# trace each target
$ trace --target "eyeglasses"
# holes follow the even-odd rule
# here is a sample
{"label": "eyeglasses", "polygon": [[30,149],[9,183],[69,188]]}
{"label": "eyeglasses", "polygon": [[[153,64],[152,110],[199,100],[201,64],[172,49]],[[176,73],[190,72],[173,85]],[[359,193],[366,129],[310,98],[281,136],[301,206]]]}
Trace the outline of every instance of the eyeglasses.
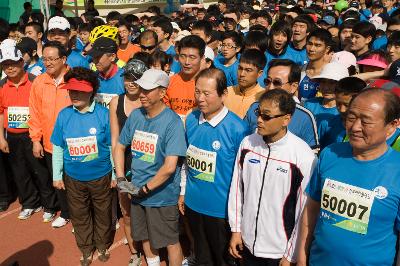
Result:
{"label": "eyeglasses", "polygon": [[291,82],[287,82],[283,83],[281,80],[277,79],[272,80],[271,78],[266,78],[264,81],[266,86],[268,86],[272,83],[274,86],[275,87],[281,87],[286,84],[290,83]]}
{"label": "eyeglasses", "polygon": [[230,44],[221,44],[220,46],[221,48],[236,49],[237,47]]}
{"label": "eyeglasses", "polygon": [[270,116],[266,114],[260,113],[262,112],[258,109],[260,108],[256,108],[254,111],[254,112],[257,117],[262,117],[260,118],[264,121],[269,121],[273,119],[281,117],[287,115],[285,114],[281,114],[273,116]]}
{"label": "eyeglasses", "polygon": [[61,59],[61,57],[55,58],[48,58],[42,57],[42,61],[44,62],[48,62],[53,63],[57,61],[59,59]]}
{"label": "eyeglasses", "polygon": [[157,47],[155,46],[157,45],[149,46],[140,45],[140,48],[143,50],[148,50],[146,51],[152,50]]}

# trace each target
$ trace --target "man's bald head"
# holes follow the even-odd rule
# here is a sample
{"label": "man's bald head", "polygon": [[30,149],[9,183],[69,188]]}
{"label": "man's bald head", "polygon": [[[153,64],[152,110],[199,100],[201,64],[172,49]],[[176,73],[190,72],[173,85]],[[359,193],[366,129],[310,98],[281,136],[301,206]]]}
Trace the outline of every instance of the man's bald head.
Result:
{"label": "man's bald head", "polygon": [[378,88],[370,88],[364,90],[355,97],[353,99],[350,105],[350,109],[357,101],[365,101],[365,99],[369,99],[372,106],[374,104],[382,106],[384,114],[383,115],[385,124],[388,124],[395,120],[400,118],[400,97],[390,91],[385,90]]}

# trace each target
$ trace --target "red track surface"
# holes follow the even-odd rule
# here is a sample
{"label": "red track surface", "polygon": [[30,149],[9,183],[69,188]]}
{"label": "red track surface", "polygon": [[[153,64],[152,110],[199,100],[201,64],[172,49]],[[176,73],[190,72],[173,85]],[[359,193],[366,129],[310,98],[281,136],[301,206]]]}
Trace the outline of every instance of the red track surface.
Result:
{"label": "red track surface", "polygon": [[[17,260],[20,266],[46,266],[50,265],[63,266],[79,266],[80,253],[76,245],[74,236],[71,232],[73,226],[69,223],[65,228],[53,229],[50,223],[43,223],[42,218],[43,212],[39,212],[33,215],[30,219],[22,221],[17,219],[18,214],[20,210],[20,205],[15,201],[6,212],[0,212],[0,266],[8,266]],[[111,247],[111,257],[109,261],[105,263],[99,262],[95,256],[92,265],[120,265],[124,266],[128,264],[130,255],[128,247],[123,244],[124,233],[122,227],[122,222],[120,219],[121,228],[116,232],[113,245]]]}

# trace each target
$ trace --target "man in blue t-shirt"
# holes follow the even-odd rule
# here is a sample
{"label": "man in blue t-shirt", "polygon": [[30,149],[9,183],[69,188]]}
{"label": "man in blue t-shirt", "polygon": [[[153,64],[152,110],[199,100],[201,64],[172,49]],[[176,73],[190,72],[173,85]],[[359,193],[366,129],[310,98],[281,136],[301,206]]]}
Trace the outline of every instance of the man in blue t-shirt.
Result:
{"label": "man in blue t-shirt", "polygon": [[400,112],[400,98],[392,93],[387,91],[374,89],[366,89],[356,96],[351,103],[346,118],[346,129],[349,135],[349,142],[333,144],[322,151],[317,165],[306,191],[309,196],[302,218],[298,261],[298,265],[344,265],[395,265],[395,260],[397,239],[400,229],[400,170],[398,166],[400,162],[400,155],[386,144],[386,138],[396,130]]}
{"label": "man in blue t-shirt", "polygon": [[109,38],[105,37],[99,37],[93,44],[92,49],[88,53],[92,58],[97,70],[96,73],[98,77],[99,81],[99,89],[96,94],[95,98],[96,102],[101,103],[104,107],[109,108],[109,104],[112,98],[125,93],[124,81],[122,76],[123,74],[123,69],[118,67],[118,66],[115,62],[116,60],[118,47],[115,41]]}
{"label": "man in blue t-shirt", "polygon": [[301,80],[299,84],[299,99],[302,101],[315,97],[315,96],[317,94],[319,83],[311,80],[314,76],[316,76],[320,74],[324,66],[328,63],[326,59],[329,53],[332,53],[334,44],[333,42],[331,33],[327,30],[323,29],[316,29],[309,34],[307,38],[307,46],[306,44],[307,55],[309,59],[309,63],[303,66],[301,76]]}
{"label": "man in blue t-shirt", "polygon": [[227,79],[227,87],[238,85],[238,78],[237,71],[238,73],[239,60],[241,48],[243,44],[243,39],[241,35],[234,31],[226,32],[223,36],[221,47],[221,54],[215,58],[214,63],[215,67],[222,70],[224,72]]}
{"label": "man in blue t-shirt", "polygon": [[126,146],[130,145],[132,153],[132,183],[134,187],[140,189],[132,194],[131,219],[131,224],[133,239],[142,243],[148,265],[159,265],[160,261],[158,254],[160,248],[167,248],[170,265],[182,265],[182,252],[179,240],[179,215],[177,205],[180,187],[180,171],[183,158],[186,154],[185,134],[183,124],[179,116],[164,104],[162,99],[165,95],[169,82],[168,74],[160,70],[151,69],[146,71],[140,79],[135,82],[141,88],[140,99],[142,107],[133,111],[128,118],[120,135],[119,141],[115,148],[115,164],[117,181],[122,182],[125,178],[124,168],[125,152]]}
{"label": "man in blue t-shirt", "polygon": [[[291,132],[303,140],[313,149],[317,149],[319,146],[316,122],[312,113],[308,110],[300,105],[297,97],[298,93],[298,86],[300,79],[300,67],[290,60],[286,59],[276,59],[269,64],[268,76],[265,81],[267,90],[278,89],[282,89],[290,93],[293,97],[296,103],[295,111],[289,123],[288,128],[290,132]],[[253,133],[257,127],[257,116],[255,112],[260,104],[257,102],[251,105],[244,119]]]}
{"label": "man in blue t-shirt", "polygon": [[71,33],[70,24],[66,18],[58,16],[54,16],[49,20],[48,24],[48,28],[47,39],[50,41],[58,41],[66,48],[68,52],[67,60],[66,64],[72,68],[75,67],[83,67],[89,69],[89,63],[79,52],[69,49],[69,44]]}
{"label": "man in blue t-shirt", "polygon": [[194,241],[194,252],[197,265],[235,265],[233,259],[226,257],[226,248],[230,239],[229,228],[227,222],[227,208],[228,196],[236,155],[241,141],[248,133],[247,125],[236,115],[225,107],[223,103],[227,93],[226,84],[226,78],[223,71],[216,69],[208,69],[201,72],[196,79],[195,98],[198,108],[188,115],[186,119],[186,135],[189,146],[186,153],[186,170],[182,176],[182,181],[187,180],[186,182],[181,182],[182,189],[178,205],[181,213],[187,217]]}

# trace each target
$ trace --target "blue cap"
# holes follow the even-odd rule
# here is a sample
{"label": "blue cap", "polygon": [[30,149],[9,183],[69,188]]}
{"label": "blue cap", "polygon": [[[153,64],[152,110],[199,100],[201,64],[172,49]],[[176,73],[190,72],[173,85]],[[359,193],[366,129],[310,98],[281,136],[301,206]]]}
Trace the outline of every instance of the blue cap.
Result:
{"label": "blue cap", "polygon": [[323,21],[328,24],[332,26],[336,24],[336,21],[334,17],[329,15],[325,16],[324,16],[322,20]]}

